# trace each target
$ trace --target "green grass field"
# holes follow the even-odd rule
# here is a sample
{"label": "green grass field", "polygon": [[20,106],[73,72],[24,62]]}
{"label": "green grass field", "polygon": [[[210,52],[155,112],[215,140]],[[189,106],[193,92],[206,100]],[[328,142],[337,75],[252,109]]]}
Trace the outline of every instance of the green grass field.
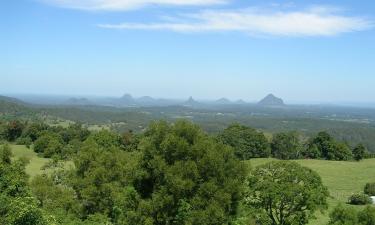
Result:
{"label": "green grass field", "polygon": [[11,149],[12,149],[13,157],[17,159],[23,157],[29,158],[30,162],[26,167],[26,172],[32,177],[39,174],[43,174],[43,170],[40,169],[50,160],[46,158],[37,157],[39,156],[31,149],[25,147],[27,146],[21,145],[10,145]]}
{"label": "green grass field", "polygon": [[[28,148],[24,145],[17,145],[11,144],[10,146],[12,150],[13,156],[14,159],[18,159],[22,157],[29,159],[29,164],[27,164],[26,168],[26,172],[31,178],[36,175],[42,174],[47,171],[42,170],[42,168],[46,163],[50,161],[50,159],[39,157],[33,150]],[[69,168],[72,166],[74,166],[72,162],[71,161],[67,161],[66,160],[64,168]]]}
{"label": "green grass field", "polygon": [[[328,201],[329,205],[329,209],[323,215],[319,213],[317,216],[318,218],[310,223],[312,225],[325,225],[328,221],[328,212],[339,203],[345,204],[349,196],[354,193],[362,192],[365,184],[368,182],[375,182],[375,159],[368,159],[360,162],[344,162],[320,160],[295,160],[303,166],[310,168],[320,174],[324,184],[328,187],[331,197]],[[253,159],[248,162],[252,168],[270,161],[275,159]],[[351,206],[360,209],[362,206]]]}

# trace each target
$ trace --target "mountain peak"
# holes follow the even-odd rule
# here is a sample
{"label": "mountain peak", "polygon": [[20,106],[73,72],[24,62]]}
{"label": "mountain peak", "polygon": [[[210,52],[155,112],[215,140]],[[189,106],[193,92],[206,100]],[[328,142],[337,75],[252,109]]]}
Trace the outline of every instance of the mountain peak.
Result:
{"label": "mountain peak", "polygon": [[268,94],[267,96],[257,103],[260,105],[267,106],[281,106],[285,105],[283,100],[280,98],[279,98],[272,94]]}
{"label": "mountain peak", "polygon": [[221,104],[229,104],[232,102],[228,99],[223,97],[224,98],[221,98],[217,100],[216,99],[216,103]]}

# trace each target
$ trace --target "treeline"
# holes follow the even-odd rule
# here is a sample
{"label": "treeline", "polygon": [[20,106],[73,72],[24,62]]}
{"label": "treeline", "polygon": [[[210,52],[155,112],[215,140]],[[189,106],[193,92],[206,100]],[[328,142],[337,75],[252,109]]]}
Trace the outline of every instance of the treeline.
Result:
{"label": "treeline", "polygon": [[323,131],[310,138],[306,138],[297,132],[283,132],[274,134],[271,138],[267,138],[265,134],[252,128],[237,124],[233,124],[220,133],[217,137],[218,140],[233,147],[236,155],[240,159],[245,160],[253,158],[257,158],[272,157],[285,160],[296,159],[315,159],[338,160],[362,160],[363,158],[372,157],[364,145],[360,144],[351,149],[347,143],[335,139],[328,133]]}
{"label": "treeline", "polygon": [[[325,131],[320,132],[311,138],[307,138],[296,131],[279,133],[266,137],[266,134],[250,127],[245,126],[238,124],[233,124],[220,132],[216,137],[217,141],[233,147],[235,155],[241,160],[247,160],[253,158],[263,158],[272,157],[285,160],[296,159],[315,159],[338,160],[361,160],[365,158],[373,157],[362,143],[352,148],[344,141],[339,141]],[[90,136],[91,132],[86,128],[79,124],[73,124],[66,128],[59,126],[50,126],[43,123],[23,122],[17,120],[13,121],[0,123],[0,139],[28,146],[33,145],[34,151],[47,158],[55,156],[65,160],[77,152],[81,144]],[[103,131],[93,135],[107,138],[109,142],[115,142],[121,148],[127,150],[136,149],[139,137],[144,134],[134,134],[131,130],[120,134],[109,131]]]}

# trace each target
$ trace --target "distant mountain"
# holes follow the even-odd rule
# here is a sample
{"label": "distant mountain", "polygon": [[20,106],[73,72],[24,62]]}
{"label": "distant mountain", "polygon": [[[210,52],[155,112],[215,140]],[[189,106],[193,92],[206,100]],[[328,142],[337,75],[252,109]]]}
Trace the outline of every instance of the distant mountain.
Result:
{"label": "distant mountain", "polygon": [[275,96],[272,94],[270,94],[268,95],[260,101],[259,100],[258,105],[265,106],[283,106],[285,105],[283,100],[282,99]]}
{"label": "distant mountain", "polygon": [[196,101],[191,97],[189,97],[189,99],[182,104],[185,106],[196,106],[200,104],[200,103]]}
{"label": "distant mountain", "polygon": [[134,105],[136,102],[134,98],[129,94],[125,94],[119,99],[119,103],[122,105]]}
{"label": "distant mountain", "polygon": [[231,104],[232,102],[226,98],[221,98],[217,100],[214,102],[217,104]]}

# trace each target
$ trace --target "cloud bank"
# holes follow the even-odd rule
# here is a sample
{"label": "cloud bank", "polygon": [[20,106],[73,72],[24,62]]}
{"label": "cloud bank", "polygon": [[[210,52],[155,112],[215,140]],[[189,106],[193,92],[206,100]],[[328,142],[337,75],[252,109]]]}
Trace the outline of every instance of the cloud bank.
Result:
{"label": "cloud bank", "polygon": [[192,14],[186,14],[168,18],[156,23],[132,23],[110,24],[99,24],[98,26],[102,28],[115,29],[140,30],[167,30],[177,32],[191,33],[202,32],[239,32],[251,35],[282,36],[293,36],[297,37],[306,36],[332,36],[344,33],[366,30],[374,26],[373,22],[365,18],[353,16],[346,16],[339,13],[341,12],[332,8],[322,7],[314,7],[302,10],[277,11],[273,10],[269,11],[256,8],[251,8],[239,10],[207,10]]}
{"label": "cloud bank", "polygon": [[42,0],[40,1],[61,7],[84,10],[93,11],[101,11],[105,10],[110,11],[123,11],[135,9],[150,5],[164,5],[187,6],[202,5],[221,4],[226,2],[228,0]]}

